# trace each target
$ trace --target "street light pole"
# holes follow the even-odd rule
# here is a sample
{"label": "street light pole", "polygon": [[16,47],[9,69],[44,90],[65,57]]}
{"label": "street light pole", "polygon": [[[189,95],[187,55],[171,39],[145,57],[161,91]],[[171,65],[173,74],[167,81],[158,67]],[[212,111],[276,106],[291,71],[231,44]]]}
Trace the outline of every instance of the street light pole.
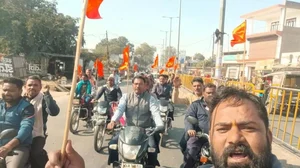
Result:
{"label": "street light pole", "polygon": [[180,0],[179,11],[179,18],[178,33],[178,39],[177,52],[177,56],[176,60],[178,61],[179,59],[180,54],[179,56],[180,53],[180,37],[181,23],[181,12],[182,0]]}
{"label": "street light pole", "polygon": [[167,49],[166,51],[167,45],[167,39],[168,31],[165,31],[161,30],[161,32],[165,32],[165,41],[164,45],[165,43],[164,47],[165,55],[163,61],[164,59],[164,62],[167,57]]}
{"label": "street light pole", "polygon": [[163,18],[169,18],[170,20],[170,31],[169,44],[169,54],[168,54],[170,58],[171,54],[171,43],[172,33],[171,35],[172,29],[172,19],[175,18],[180,18],[178,17],[171,17],[163,16]]}

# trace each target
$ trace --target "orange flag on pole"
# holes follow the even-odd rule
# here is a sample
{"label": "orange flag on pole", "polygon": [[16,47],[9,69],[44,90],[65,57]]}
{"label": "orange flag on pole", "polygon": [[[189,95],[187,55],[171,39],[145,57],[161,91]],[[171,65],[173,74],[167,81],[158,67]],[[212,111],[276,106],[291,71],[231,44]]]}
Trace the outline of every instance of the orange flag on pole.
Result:
{"label": "orange flag on pole", "polygon": [[179,68],[179,64],[175,64],[174,69],[175,71]]}
{"label": "orange flag on pole", "polygon": [[94,64],[94,68],[97,68],[97,76],[100,77],[104,77],[103,68],[103,63],[101,62],[102,61],[97,58]]}
{"label": "orange flag on pole", "polygon": [[159,74],[162,74],[164,71],[164,69],[161,69],[159,72]]}
{"label": "orange flag on pole", "polygon": [[171,56],[166,64],[166,68],[170,68],[174,67],[175,63],[175,61],[176,57],[174,56],[172,56],[172,58]]}
{"label": "orange flag on pole", "polygon": [[101,19],[101,17],[99,13],[99,8],[100,6],[103,1],[104,0],[88,0],[88,4],[86,12],[86,16],[90,19]]}
{"label": "orange flag on pole", "polygon": [[151,67],[152,67],[152,69],[156,68],[158,65],[158,53],[157,56],[155,58],[154,62]]}
{"label": "orange flag on pole", "polygon": [[231,44],[232,48],[235,44],[245,43],[246,41],[246,34],[247,24],[246,19],[244,22],[234,29],[232,33],[233,39],[231,40]]}
{"label": "orange flag on pole", "polygon": [[77,72],[77,73],[80,77],[82,74],[82,66],[80,65],[78,65]]}
{"label": "orange flag on pole", "polygon": [[121,66],[120,65],[119,70],[126,70],[128,68],[129,62],[129,45],[128,45],[124,48],[123,53],[123,62]]}
{"label": "orange flag on pole", "polygon": [[135,63],[133,68],[136,73],[138,70],[138,65],[136,64]]}

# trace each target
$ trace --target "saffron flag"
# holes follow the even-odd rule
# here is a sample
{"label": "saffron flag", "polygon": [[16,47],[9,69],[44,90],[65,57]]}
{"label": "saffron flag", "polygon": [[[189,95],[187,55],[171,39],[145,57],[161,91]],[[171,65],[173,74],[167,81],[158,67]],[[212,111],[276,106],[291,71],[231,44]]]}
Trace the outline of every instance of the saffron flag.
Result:
{"label": "saffron flag", "polygon": [[104,77],[103,67],[103,63],[101,62],[102,61],[97,58],[94,64],[94,68],[98,69],[97,70],[97,76],[100,77]]}
{"label": "saffron flag", "polygon": [[175,63],[175,61],[176,57],[174,56],[172,56],[172,58],[171,56],[166,64],[166,68],[170,68],[174,67]]}
{"label": "saffron flag", "polygon": [[133,68],[136,73],[138,70],[138,65],[136,64],[135,63]]}
{"label": "saffron flag", "polygon": [[174,69],[175,71],[179,68],[179,64],[175,64]]}
{"label": "saffron flag", "polygon": [[101,19],[100,13],[99,12],[99,8],[101,4],[104,1],[102,0],[88,0],[88,4],[86,12],[86,16],[90,19]]}
{"label": "saffron flag", "polygon": [[127,69],[129,65],[129,45],[128,45],[124,48],[123,53],[123,62],[121,66],[120,65],[119,70],[127,70]]}
{"label": "saffron flag", "polygon": [[152,67],[152,69],[156,68],[158,65],[158,54],[155,58],[154,62],[151,67]]}
{"label": "saffron flag", "polygon": [[233,37],[233,39],[231,40],[231,44],[232,48],[235,44],[245,43],[246,41],[246,27],[247,29],[246,19],[244,22],[234,29],[232,33]]}
{"label": "saffron flag", "polygon": [[82,75],[82,66],[80,65],[78,65],[77,70],[77,75],[80,76]]}
{"label": "saffron flag", "polygon": [[164,73],[164,69],[161,69],[159,72],[159,74],[163,74]]}

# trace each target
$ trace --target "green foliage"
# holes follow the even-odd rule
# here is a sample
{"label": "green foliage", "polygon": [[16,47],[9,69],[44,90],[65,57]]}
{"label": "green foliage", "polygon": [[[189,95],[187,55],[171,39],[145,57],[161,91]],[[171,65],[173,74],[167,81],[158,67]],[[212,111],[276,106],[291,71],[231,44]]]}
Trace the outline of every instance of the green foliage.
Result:
{"label": "green foliage", "polygon": [[121,37],[110,39],[108,42],[107,39],[102,39],[96,46],[94,53],[102,56],[106,56],[107,54],[107,48],[108,46],[110,56],[112,54],[118,54],[116,55],[122,54],[123,50],[126,46],[128,43],[130,46],[131,51],[132,53],[134,49],[134,45],[128,42],[130,41],[125,37],[123,36],[119,36]]}
{"label": "green foliage", "polygon": [[194,56],[194,59],[197,60],[201,61],[205,60],[205,56],[204,55],[200,53],[196,53]]}
{"label": "green foliage", "polygon": [[146,43],[142,43],[138,48],[137,46],[135,53],[134,62],[136,62],[139,66],[140,67],[146,67],[152,64],[153,64],[154,58],[154,54],[156,51],[156,47],[150,45]]}
{"label": "green foliage", "polygon": [[63,54],[74,54],[75,51],[78,28],[77,24],[78,20],[69,16],[66,16],[57,12],[56,2],[50,2],[46,0],[0,0],[0,23],[1,27],[0,34],[0,52],[15,54],[23,53],[27,56],[38,56],[39,52]]}

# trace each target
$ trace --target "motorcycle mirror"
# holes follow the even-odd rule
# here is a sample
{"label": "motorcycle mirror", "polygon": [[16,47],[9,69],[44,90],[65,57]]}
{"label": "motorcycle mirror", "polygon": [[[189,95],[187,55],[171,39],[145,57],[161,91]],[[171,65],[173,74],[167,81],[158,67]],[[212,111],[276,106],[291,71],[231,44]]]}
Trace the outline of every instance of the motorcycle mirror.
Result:
{"label": "motorcycle mirror", "polygon": [[187,121],[193,125],[199,124],[198,123],[198,122],[197,118],[196,118],[192,116],[188,116],[187,119]]}
{"label": "motorcycle mirror", "polygon": [[18,132],[17,130],[13,129],[7,129],[3,130],[0,134],[0,139],[7,139],[12,138],[16,136],[17,136]]}
{"label": "motorcycle mirror", "polygon": [[117,150],[118,145],[116,144],[111,144],[110,146],[109,144],[109,149],[116,150]]}

